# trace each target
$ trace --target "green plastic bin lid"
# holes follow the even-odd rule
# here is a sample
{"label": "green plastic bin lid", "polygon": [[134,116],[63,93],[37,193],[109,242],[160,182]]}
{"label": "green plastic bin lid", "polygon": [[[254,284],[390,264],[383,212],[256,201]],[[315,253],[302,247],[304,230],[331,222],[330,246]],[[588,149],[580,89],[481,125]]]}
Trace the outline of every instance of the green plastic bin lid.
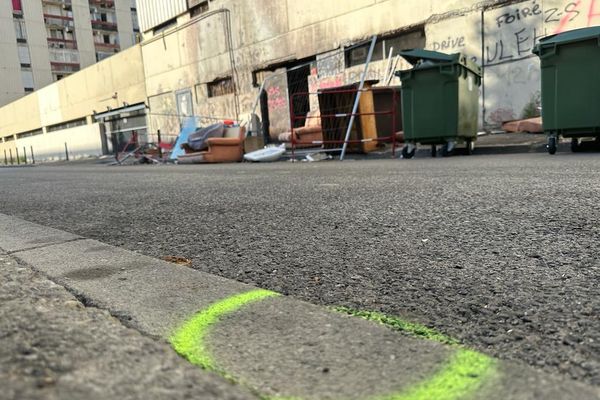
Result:
{"label": "green plastic bin lid", "polygon": [[[475,74],[481,77],[481,68],[474,62],[461,53],[448,54],[439,52],[422,49],[412,49],[399,52],[399,55],[412,65],[414,70],[421,69],[425,69],[435,67],[441,64],[447,64],[451,63],[456,64],[460,64]],[[400,76],[402,71],[397,71],[395,76]]]}
{"label": "green plastic bin lid", "polygon": [[399,55],[403,57],[407,62],[414,66],[421,62],[425,62],[429,61],[435,63],[446,63],[456,61],[460,58],[460,53],[453,54],[449,54],[433,51],[422,49],[410,49],[399,52]]}
{"label": "green plastic bin lid", "polygon": [[540,39],[539,43],[534,47],[533,52],[535,54],[539,54],[541,47],[549,47],[557,45],[577,42],[595,39],[600,39],[600,25],[592,27],[577,29],[558,34],[550,35]]}

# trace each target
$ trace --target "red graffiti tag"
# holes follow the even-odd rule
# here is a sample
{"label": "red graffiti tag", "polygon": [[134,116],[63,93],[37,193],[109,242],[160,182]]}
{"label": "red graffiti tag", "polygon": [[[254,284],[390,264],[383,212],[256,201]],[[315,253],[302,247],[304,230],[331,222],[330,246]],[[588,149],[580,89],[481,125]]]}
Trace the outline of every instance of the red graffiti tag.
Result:
{"label": "red graffiti tag", "polygon": [[[577,0],[573,7],[570,11],[566,12],[565,14],[560,21],[559,25],[556,30],[555,33],[556,34],[564,32],[567,26],[572,19],[577,13],[577,10],[581,4],[582,0]],[[592,8],[595,1],[596,0],[592,0]]]}
{"label": "red graffiti tag", "polygon": [[595,18],[600,17],[600,12],[597,12],[596,9],[596,0],[590,0],[590,6],[588,14],[588,26],[592,26],[592,22]]}

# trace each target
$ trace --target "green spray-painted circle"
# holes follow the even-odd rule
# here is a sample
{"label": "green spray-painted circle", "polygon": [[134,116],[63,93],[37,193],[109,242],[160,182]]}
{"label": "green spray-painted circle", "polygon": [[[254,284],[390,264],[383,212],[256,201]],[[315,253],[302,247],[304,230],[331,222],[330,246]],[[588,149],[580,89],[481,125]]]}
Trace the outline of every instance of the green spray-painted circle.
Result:
{"label": "green spray-painted circle", "polygon": [[[453,355],[432,377],[404,390],[392,394],[373,397],[369,400],[459,400],[474,394],[488,378],[496,373],[496,360],[470,349],[459,347]],[[213,304],[198,313],[179,328],[170,338],[170,343],[177,352],[193,364],[208,370],[215,371],[230,379],[236,380],[225,371],[219,369],[217,363],[208,350],[206,340],[211,328],[225,316],[237,311],[247,305],[269,298],[280,296],[277,293],[261,289],[256,289],[229,297]],[[348,309],[337,309],[339,311],[383,324],[397,330],[403,330],[415,336],[454,345],[458,342],[429,328],[378,313],[353,311]],[[292,397],[271,397],[270,400],[300,400]]]}

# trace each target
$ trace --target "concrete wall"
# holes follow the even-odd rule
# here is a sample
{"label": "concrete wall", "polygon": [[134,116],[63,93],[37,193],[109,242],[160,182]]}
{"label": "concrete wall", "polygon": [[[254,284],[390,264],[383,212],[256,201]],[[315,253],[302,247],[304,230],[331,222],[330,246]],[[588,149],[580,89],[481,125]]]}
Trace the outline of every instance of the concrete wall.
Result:
{"label": "concrete wall", "polygon": [[[50,159],[60,152],[56,149],[62,146],[63,154],[65,141],[75,155],[95,155],[102,154],[98,124],[92,123],[93,111],[102,112],[123,107],[124,103],[133,104],[146,102],[145,82],[140,48],[138,44],[107,59],[5,106],[0,109],[0,156],[3,157],[2,149],[13,149],[33,145],[37,157],[46,154]],[[42,128],[46,131],[46,127],[86,117],[88,123],[83,126],[60,131],[56,131],[21,139],[6,141],[6,137],[14,137],[18,134]]]}
{"label": "concrete wall", "polygon": [[18,53],[16,45],[16,35],[13,21],[11,0],[0,0],[0,55],[0,75],[2,78],[0,88],[0,104],[6,104],[19,98],[24,95],[24,89],[21,77],[21,72]]}
{"label": "concrete wall", "polygon": [[[208,97],[207,85],[217,79],[232,77],[237,84],[241,117],[250,112],[259,90],[253,84],[253,73],[268,80],[267,88],[275,133],[289,128],[288,81],[283,66],[299,60],[312,60],[309,82],[311,90],[357,82],[363,66],[346,68],[342,49],[346,46],[367,39],[374,34],[383,35],[410,31],[416,27],[424,28],[426,48],[447,52],[463,51],[486,68],[482,93],[482,112],[487,126],[493,127],[506,120],[520,117],[539,90],[539,61],[530,53],[535,41],[543,35],[600,23],[600,5],[597,0],[538,0],[516,1],[490,0],[486,2],[459,0],[351,0],[343,2],[328,0],[312,2],[256,0],[252,2],[228,0],[213,0],[205,19],[190,21],[186,11],[177,15],[179,27],[159,34],[133,49],[110,58],[18,102],[0,109],[0,137],[91,115],[92,111],[106,111],[107,107],[118,108],[125,102],[132,104],[144,101],[150,106],[150,134],[159,129],[165,134],[177,134],[179,130],[179,113],[191,103],[191,113],[203,117],[202,124],[218,119],[235,119],[237,115],[235,96]],[[236,70],[232,71],[226,38],[226,13],[210,13],[222,8],[231,10],[232,38]],[[385,60],[372,63],[368,79],[382,79],[387,64]],[[146,14],[146,29],[152,29],[152,23],[164,22],[159,17]],[[183,3],[171,3],[180,7],[160,14],[165,18],[177,13]],[[143,5],[153,1],[140,1],[140,13],[144,14]],[[396,69],[409,68],[404,61]],[[394,77],[392,84],[400,83]]]}
{"label": "concrete wall", "polygon": [[522,117],[527,104],[539,96],[540,86],[540,66],[538,58],[530,53],[535,43],[543,36],[568,30],[600,24],[600,0],[544,0],[530,0],[473,12],[454,18],[446,19],[426,24],[428,48],[448,52],[462,51],[468,54],[480,64],[484,66],[485,74],[485,120],[488,125],[497,126],[503,121]]}
{"label": "concrete wall", "polygon": [[75,159],[102,155],[100,128],[98,123],[92,124],[28,137],[5,143],[0,143],[0,162],[4,162],[4,150],[11,149],[16,164],[16,149],[23,161],[23,151],[26,151],[28,163],[32,161],[31,152],[33,150],[36,162],[41,162],[65,160],[67,150],[69,155],[69,159]]}
{"label": "concrete wall", "polygon": [[40,88],[50,84],[53,80],[51,70],[47,39],[47,35],[43,15],[43,11],[41,2],[33,1],[22,1],[23,10],[27,31],[27,41],[31,58],[31,64],[33,68],[33,72],[35,88]]}
{"label": "concrete wall", "polygon": [[[539,90],[539,61],[531,53],[534,43],[543,35],[600,23],[600,4],[595,0],[531,0],[527,1],[491,0],[486,2],[461,0],[442,1],[432,0],[369,0],[301,2],[291,0],[278,2],[263,0],[244,2],[229,0],[216,0],[210,3],[211,10],[223,7],[231,10],[238,84],[242,113],[248,113],[258,93],[251,83],[252,72],[270,65],[328,54],[344,45],[354,43],[375,34],[385,34],[423,25],[426,33],[426,48],[446,52],[465,52],[486,69],[482,92],[482,117],[489,128],[497,126],[503,121],[521,117],[528,104],[537,98]],[[194,94],[194,113],[235,118],[233,97],[211,98],[206,97],[206,83],[225,76],[233,76],[223,41],[222,17],[218,15],[171,32],[161,33],[160,40],[149,41],[143,47],[150,105],[162,114],[177,113],[175,92],[190,89]],[[323,63],[317,63],[317,77],[311,77],[311,89],[355,82],[360,77],[361,67],[347,69],[342,66],[338,71],[322,73]],[[289,106],[276,97],[286,97],[286,85],[278,80],[272,89],[272,105],[279,105],[282,117]],[[178,128],[177,118],[162,117],[151,118],[153,129],[174,130]],[[378,61],[371,66],[369,78],[380,79],[388,62]],[[162,58],[169,60],[162,65],[154,61]],[[275,123],[275,129],[283,130],[285,126]],[[398,69],[409,67],[402,61]],[[395,77],[391,84],[400,84]],[[180,23],[186,20],[182,15]]]}
{"label": "concrete wall", "polygon": [[96,59],[92,27],[90,21],[90,6],[88,0],[72,0],[72,9],[73,13],[77,46],[79,53],[81,68],[84,68],[95,63]]}

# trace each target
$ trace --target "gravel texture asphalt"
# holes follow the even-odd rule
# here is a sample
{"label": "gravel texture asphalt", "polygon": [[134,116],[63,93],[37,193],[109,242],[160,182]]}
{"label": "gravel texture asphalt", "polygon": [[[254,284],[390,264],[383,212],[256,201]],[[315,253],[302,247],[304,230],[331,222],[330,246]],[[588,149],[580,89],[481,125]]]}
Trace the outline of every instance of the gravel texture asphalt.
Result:
{"label": "gravel texture asphalt", "polygon": [[106,311],[84,306],[67,290],[28,268],[19,264],[11,257],[0,253],[0,383],[0,399],[130,399],[172,399],[195,398],[220,399],[250,399],[255,398],[217,376],[200,370],[177,356],[169,345],[141,335],[138,331],[126,328]]}
{"label": "gravel texture asphalt", "polygon": [[380,311],[429,325],[483,352],[504,359],[522,360],[536,367],[600,386],[600,272],[599,237],[600,154],[563,154],[553,157],[543,154],[484,156],[431,159],[330,162],[310,164],[279,163],[267,165],[242,164],[217,166],[134,166],[130,167],[74,166],[0,169],[0,196],[3,212],[153,256],[180,256],[192,259],[195,268],[321,304]]}

